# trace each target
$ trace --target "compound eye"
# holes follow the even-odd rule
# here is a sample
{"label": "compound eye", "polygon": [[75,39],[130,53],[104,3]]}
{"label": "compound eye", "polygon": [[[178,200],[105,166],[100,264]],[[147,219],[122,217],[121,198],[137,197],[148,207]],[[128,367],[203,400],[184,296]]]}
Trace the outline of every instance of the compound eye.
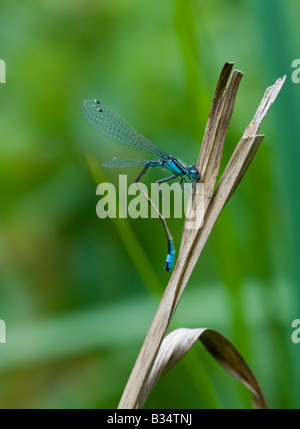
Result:
{"label": "compound eye", "polygon": [[195,179],[199,178],[199,172],[196,166],[194,165],[190,165],[188,168],[189,173],[193,179]]}

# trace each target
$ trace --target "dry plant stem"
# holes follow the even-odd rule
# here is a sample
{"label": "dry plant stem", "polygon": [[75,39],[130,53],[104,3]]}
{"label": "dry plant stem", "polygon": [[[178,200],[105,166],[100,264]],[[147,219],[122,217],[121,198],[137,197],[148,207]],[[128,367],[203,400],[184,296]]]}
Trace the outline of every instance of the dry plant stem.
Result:
{"label": "dry plant stem", "polygon": [[[190,276],[211,231],[221,211],[233,193],[253,158],[264,136],[256,134],[266,114],[279,92],[284,82],[285,78],[278,79],[275,84],[267,89],[254,117],[237,146],[227,166],[211,199],[208,198],[204,207],[204,222],[198,229],[184,228],[178,260],[142,347],[126,386],[119,404],[119,408],[133,409],[142,406],[140,398],[162,341]],[[239,71],[234,70],[226,87],[233,65],[232,63],[226,63],[221,73],[216,89],[197,165],[205,184],[205,194],[212,195],[218,173],[226,133],[233,110],[236,94],[242,75]]]}

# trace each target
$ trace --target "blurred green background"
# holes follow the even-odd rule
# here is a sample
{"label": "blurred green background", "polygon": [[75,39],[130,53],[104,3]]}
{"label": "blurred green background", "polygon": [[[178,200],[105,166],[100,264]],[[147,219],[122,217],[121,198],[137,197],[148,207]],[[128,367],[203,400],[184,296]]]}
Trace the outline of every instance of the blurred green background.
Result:
{"label": "blurred green background", "polygon": [[[116,408],[169,276],[163,269],[166,247],[163,230],[158,219],[97,219],[96,214],[96,182],[109,180],[117,186],[119,170],[101,170],[100,162],[113,156],[124,155],[123,149],[99,136],[82,117],[79,107],[85,98],[99,98],[161,147],[189,163],[196,162],[217,79],[225,61],[234,61],[236,67],[245,73],[238,93],[235,110],[226,140],[221,169],[225,166],[245,128],[252,118],[266,88],[286,73],[288,79],[260,130],[266,136],[248,172],[215,227],[187,287],[171,327],[211,327],[228,337],[240,351],[256,375],[271,408],[298,408],[300,404],[300,346],[291,342],[291,322],[300,316],[299,296],[300,208],[298,195],[300,150],[299,141],[300,86],[291,81],[292,61],[299,57],[300,45],[296,31],[300,7],[298,1],[234,0],[145,0],[74,0],[14,1],[2,0],[0,7],[0,58],[6,61],[7,82],[0,85],[0,196],[0,318],[6,322],[7,344],[0,344],[0,408]],[[146,404],[146,408],[251,408],[250,393],[214,362],[199,343],[178,366],[160,380]],[[168,223],[178,251],[183,225],[183,219],[170,219]],[[144,181],[148,184],[165,173],[149,172]],[[129,183],[134,180],[138,170],[128,171]]]}

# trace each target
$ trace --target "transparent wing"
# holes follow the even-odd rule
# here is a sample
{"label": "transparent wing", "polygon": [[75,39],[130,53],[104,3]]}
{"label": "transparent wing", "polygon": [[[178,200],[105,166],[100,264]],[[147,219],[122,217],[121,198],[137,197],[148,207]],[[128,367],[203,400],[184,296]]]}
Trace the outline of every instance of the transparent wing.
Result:
{"label": "transparent wing", "polygon": [[82,107],[82,114],[86,119],[99,133],[123,146],[128,148],[145,152],[149,152],[159,157],[166,156],[167,154],[131,126],[103,103],[96,100],[89,99],[84,101]]}
{"label": "transparent wing", "polygon": [[106,161],[102,163],[102,166],[112,168],[126,168],[144,165],[147,163],[147,160],[138,159],[120,158],[115,157],[110,160]]}

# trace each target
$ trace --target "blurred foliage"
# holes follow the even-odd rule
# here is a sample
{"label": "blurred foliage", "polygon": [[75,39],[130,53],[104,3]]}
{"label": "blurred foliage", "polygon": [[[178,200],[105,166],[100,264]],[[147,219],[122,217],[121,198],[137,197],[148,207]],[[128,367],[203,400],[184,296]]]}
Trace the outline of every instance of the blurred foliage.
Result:
{"label": "blurred foliage", "polygon": [[[171,327],[212,327],[233,341],[255,373],[272,408],[298,408],[300,394],[299,345],[291,343],[291,321],[299,316],[299,197],[299,86],[291,82],[291,61],[299,56],[299,39],[294,31],[300,11],[300,5],[292,0],[213,1],[191,0],[140,1],[136,0],[14,1],[2,0],[0,7],[0,58],[6,61],[7,83],[1,84],[0,145],[0,317],[7,325],[7,344],[0,344],[0,408],[105,408],[116,407],[169,276],[163,269],[166,247],[162,228],[158,219],[97,219],[95,211],[97,201],[96,184],[101,176],[118,185],[117,170],[104,172],[94,163],[124,153],[116,144],[109,144],[86,123],[80,114],[80,105],[85,98],[100,98],[165,150],[190,163],[196,161],[218,75],[225,61],[233,61],[245,74],[238,94],[236,106],[225,145],[223,168],[255,111],[266,87],[285,74],[288,80],[261,129],[266,136],[254,162],[235,195],[220,217],[195,270]],[[249,393],[213,362],[200,345],[159,382],[145,406],[151,408],[251,407]],[[183,221],[171,218],[168,223],[178,250]],[[147,185],[161,175],[155,170],[144,179]],[[129,182],[138,173],[128,170]]]}

